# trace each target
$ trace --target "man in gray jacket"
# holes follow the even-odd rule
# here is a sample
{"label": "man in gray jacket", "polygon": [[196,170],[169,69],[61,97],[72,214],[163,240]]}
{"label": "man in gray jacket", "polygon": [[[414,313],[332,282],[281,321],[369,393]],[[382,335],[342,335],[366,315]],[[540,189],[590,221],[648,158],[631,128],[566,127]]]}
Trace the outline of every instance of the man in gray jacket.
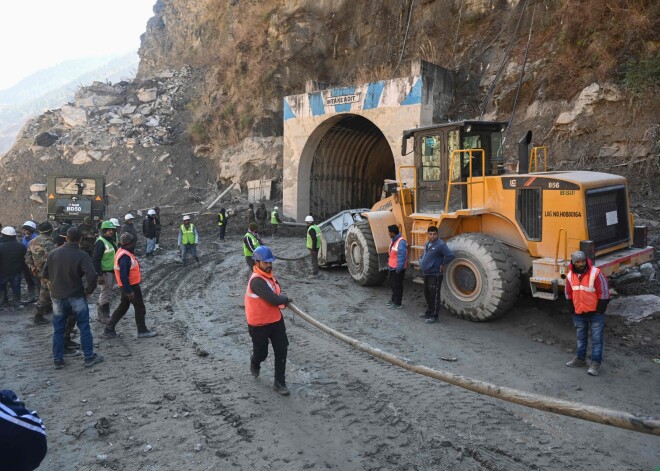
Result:
{"label": "man in gray jacket", "polygon": [[103,357],[93,352],[93,339],[89,323],[89,309],[86,297],[94,291],[97,285],[97,274],[90,257],[78,247],[83,236],[78,228],[74,227],[67,231],[67,242],[61,247],[50,252],[43,270],[42,277],[48,279],[53,305],[53,356],[55,369],[60,369],[64,367],[64,333],[68,317],[71,312],[76,318],[76,323],[80,332],[80,341],[84,356],[84,367],[90,367],[102,361]]}

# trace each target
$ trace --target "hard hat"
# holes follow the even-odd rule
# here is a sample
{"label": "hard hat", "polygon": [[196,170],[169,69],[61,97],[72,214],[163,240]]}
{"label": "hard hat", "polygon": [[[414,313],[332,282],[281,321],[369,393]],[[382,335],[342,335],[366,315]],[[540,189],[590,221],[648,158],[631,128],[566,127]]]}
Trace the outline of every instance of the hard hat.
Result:
{"label": "hard hat", "polygon": [[276,261],[274,257],[270,248],[263,245],[256,248],[253,253],[252,257],[255,261],[272,262]]}
{"label": "hard hat", "polygon": [[117,218],[110,218],[109,220],[116,228],[121,226],[120,225],[119,222]]}
{"label": "hard hat", "polygon": [[124,220],[127,221],[131,220],[135,218],[131,213],[129,213],[124,216]]}
{"label": "hard hat", "polygon": [[184,215],[183,217],[183,221],[190,220],[190,216],[188,215]]}
{"label": "hard hat", "polygon": [[9,226],[2,228],[1,234],[8,236],[16,236],[16,231],[14,228],[14,227]]}
{"label": "hard hat", "polygon": [[149,215],[156,215],[156,211],[153,209],[149,209],[147,213]]}
{"label": "hard hat", "polygon": [[305,222],[314,222],[314,220],[313,216],[309,215],[306,217],[305,218]]}
{"label": "hard hat", "polygon": [[25,222],[22,227],[27,227],[33,229],[31,230],[36,230],[36,226],[35,222],[29,220]]}
{"label": "hard hat", "polygon": [[274,210],[278,210],[278,206],[274,206]]}
{"label": "hard hat", "polygon": [[571,254],[571,263],[575,263],[579,261],[585,261],[585,263],[587,259],[585,253],[582,251],[577,251]]}
{"label": "hard hat", "polygon": [[102,231],[103,230],[108,229],[116,229],[116,227],[113,222],[109,221],[104,221],[101,226]]}

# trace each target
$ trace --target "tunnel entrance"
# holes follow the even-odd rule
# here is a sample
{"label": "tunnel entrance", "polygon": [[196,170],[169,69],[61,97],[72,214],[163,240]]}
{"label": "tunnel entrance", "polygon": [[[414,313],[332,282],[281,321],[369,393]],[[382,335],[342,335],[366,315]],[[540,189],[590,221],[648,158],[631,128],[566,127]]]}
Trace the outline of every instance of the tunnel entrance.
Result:
{"label": "tunnel entrance", "polygon": [[356,115],[346,115],[334,124],[321,139],[315,151],[312,162],[310,184],[310,213],[322,220],[346,209],[369,208],[380,199],[384,180],[395,178],[395,162],[390,145],[381,130],[366,118]]}

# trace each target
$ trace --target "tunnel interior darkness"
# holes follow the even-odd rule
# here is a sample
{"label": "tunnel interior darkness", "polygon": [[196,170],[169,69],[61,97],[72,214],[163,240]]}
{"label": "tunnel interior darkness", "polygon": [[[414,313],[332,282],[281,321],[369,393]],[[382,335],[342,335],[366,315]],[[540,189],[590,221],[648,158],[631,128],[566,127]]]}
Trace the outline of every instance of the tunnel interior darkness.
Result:
{"label": "tunnel interior darkness", "polygon": [[395,178],[395,163],[390,146],[382,132],[370,121],[358,115],[348,115],[340,120],[326,132],[315,151],[312,163],[310,183],[310,213],[321,219],[325,219],[343,210],[365,207],[369,208],[380,199],[384,180]]}

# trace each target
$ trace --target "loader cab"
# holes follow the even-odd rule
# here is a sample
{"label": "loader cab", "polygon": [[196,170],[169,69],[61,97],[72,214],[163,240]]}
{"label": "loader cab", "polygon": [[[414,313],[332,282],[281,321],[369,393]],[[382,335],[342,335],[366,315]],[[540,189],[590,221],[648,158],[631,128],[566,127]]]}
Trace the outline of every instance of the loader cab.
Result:
{"label": "loader cab", "polygon": [[[414,164],[416,175],[416,213],[439,213],[445,211],[447,194],[450,178],[452,183],[467,182],[471,179],[502,174],[504,161],[502,147],[502,134],[508,124],[504,122],[463,121],[414,129],[404,132],[402,143],[402,155],[408,155],[409,140],[413,139]],[[467,207],[467,186],[452,185],[450,210],[463,209]]]}

